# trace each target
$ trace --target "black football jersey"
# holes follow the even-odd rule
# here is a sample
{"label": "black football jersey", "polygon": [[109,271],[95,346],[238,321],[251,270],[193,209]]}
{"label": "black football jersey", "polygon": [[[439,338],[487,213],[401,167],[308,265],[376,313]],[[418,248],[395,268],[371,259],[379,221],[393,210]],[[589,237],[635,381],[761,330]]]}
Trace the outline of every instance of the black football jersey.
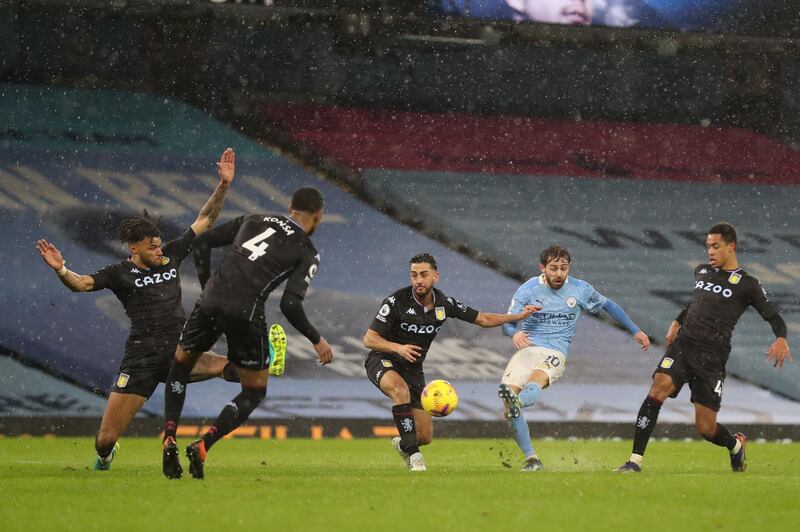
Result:
{"label": "black football jersey", "polygon": [[185,317],[181,299],[182,295],[179,274],[180,264],[190,252],[195,233],[190,227],[181,237],[162,246],[162,265],[147,269],[138,267],[128,259],[116,264],[107,266],[92,275],[94,282],[93,291],[110,289],[122,303],[126,313],[131,321],[131,328],[127,344],[159,347],[173,345],[177,343]]}
{"label": "black football jersey", "polygon": [[397,291],[382,301],[381,306],[370,327],[386,340],[402,344],[412,344],[421,347],[421,357],[417,359],[416,364],[422,364],[431,344],[448,317],[454,318],[471,323],[477,319],[478,311],[467,306],[454,298],[446,296],[443,292],[435,288],[433,289],[434,307],[427,311],[416,299],[412,287],[408,286]]}
{"label": "black football jersey", "polygon": [[204,234],[202,238],[211,248],[232,244],[201,294],[200,305],[206,308],[217,308],[228,314],[257,323],[264,323],[264,304],[270,293],[284,281],[288,279],[285,292],[292,293],[303,299],[319,264],[319,255],[308,236],[299,224],[284,215],[261,214],[238,217]]}
{"label": "black football jersey", "polygon": [[730,351],[730,344],[733,331],[740,317],[748,306],[753,306],[765,320],[769,320],[778,314],[758,280],[741,269],[730,271],[721,270],[706,264],[701,264],[694,270],[695,282],[693,294],[685,313],[679,334],[691,341],[726,352]]}

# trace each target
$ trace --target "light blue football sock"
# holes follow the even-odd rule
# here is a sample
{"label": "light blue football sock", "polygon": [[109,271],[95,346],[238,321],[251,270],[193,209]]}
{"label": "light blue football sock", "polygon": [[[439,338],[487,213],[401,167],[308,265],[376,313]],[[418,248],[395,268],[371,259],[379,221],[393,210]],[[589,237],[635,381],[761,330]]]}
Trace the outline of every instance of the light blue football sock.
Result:
{"label": "light blue football sock", "polygon": [[523,407],[527,407],[532,406],[536,403],[542,391],[541,387],[535,382],[530,382],[524,386],[518,395],[518,397]]}
{"label": "light blue football sock", "polygon": [[533,456],[536,454],[532,444],[528,425],[522,414],[516,418],[508,419],[507,423],[512,433],[517,444],[524,454],[526,458]]}

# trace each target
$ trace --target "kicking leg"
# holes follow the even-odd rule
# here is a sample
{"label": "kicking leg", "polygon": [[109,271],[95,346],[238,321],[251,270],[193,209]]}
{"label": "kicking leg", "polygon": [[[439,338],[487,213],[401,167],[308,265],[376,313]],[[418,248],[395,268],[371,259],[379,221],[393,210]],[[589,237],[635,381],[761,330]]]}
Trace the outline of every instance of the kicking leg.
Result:
{"label": "kicking leg", "polygon": [[217,419],[200,440],[191,443],[186,449],[186,454],[190,461],[190,472],[194,478],[200,479],[204,478],[204,463],[208,450],[219,440],[245,422],[266,396],[268,376],[268,369],[260,370],[250,370],[237,367],[241,382],[241,392],[223,408]]}
{"label": "kicking leg", "polygon": [[95,447],[98,455],[93,469],[100,470],[109,470],[117,448],[117,442],[128,426],[130,422],[146,401],[145,397],[134,394],[123,394],[111,391],[103,416],[100,428],[96,436]]}
{"label": "kicking leg", "polygon": [[[522,471],[537,471],[544,468],[532,444],[529,427],[521,409],[525,407],[533,406],[539,398],[541,391],[549,385],[550,377],[545,371],[536,369],[530,374],[524,386],[520,387],[514,384],[501,384],[498,394],[504,403],[505,416],[510,430],[518,446],[525,456]],[[511,415],[517,413],[516,417]]]}
{"label": "kicking leg", "polygon": [[664,373],[655,373],[648,395],[640,407],[637,417],[632,453],[630,459],[615,471],[620,472],[640,472],[643,460],[643,456],[655,425],[663,402],[674,393],[677,389],[671,376]]}

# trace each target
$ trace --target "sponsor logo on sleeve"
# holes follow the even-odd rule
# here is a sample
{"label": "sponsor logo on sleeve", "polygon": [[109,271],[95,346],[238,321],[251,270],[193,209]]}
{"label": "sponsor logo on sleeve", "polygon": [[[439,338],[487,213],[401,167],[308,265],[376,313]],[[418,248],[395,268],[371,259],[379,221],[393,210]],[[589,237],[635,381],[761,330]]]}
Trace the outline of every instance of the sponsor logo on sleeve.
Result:
{"label": "sponsor logo on sleeve", "polygon": [[379,311],[379,316],[385,317],[388,316],[391,310],[388,304],[384,304]]}

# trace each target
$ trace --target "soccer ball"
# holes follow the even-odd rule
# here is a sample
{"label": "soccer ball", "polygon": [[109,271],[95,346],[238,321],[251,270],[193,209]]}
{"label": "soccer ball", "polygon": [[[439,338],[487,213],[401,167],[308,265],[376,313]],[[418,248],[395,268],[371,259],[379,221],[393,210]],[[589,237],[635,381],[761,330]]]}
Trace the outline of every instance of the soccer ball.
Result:
{"label": "soccer ball", "polygon": [[453,385],[444,380],[433,380],[426,385],[421,394],[421,402],[423,409],[430,413],[433,417],[445,417],[454,411],[458,403],[458,395]]}

